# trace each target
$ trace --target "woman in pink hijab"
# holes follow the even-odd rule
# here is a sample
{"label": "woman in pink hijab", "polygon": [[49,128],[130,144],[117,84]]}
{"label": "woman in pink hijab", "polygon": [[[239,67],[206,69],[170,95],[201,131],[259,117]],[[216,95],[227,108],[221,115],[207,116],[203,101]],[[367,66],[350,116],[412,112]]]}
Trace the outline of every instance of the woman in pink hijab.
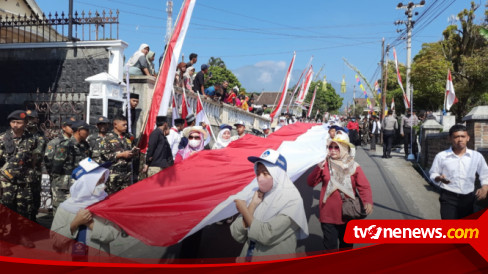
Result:
{"label": "woman in pink hijab", "polygon": [[188,143],[186,147],[178,151],[175,157],[175,164],[179,163],[189,157],[194,153],[198,152],[204,149],[204,142],[207,136],[207,132],[200,126],[194,126],[192,127],[188,127],[183,130],[183,135],[188,138]]}

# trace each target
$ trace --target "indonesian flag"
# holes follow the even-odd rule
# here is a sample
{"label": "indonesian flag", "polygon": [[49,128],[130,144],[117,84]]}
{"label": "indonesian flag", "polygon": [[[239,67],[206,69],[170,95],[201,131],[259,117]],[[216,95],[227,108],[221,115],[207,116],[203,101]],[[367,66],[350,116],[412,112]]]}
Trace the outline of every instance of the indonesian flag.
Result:
{"label": "indonesian flag", "polygon": [[393,48],[393,52],[395,63],[397,75],[397,79],[399,84],[401,88],[403,93],[403,97],[405,106],[405,108],[410,108],[410,104],[408,96],[407,96],[403,87],[402,80],[399,70],[398,66],[398,62],[395,48]]}
{"label": "indonesian flag", "polygon": [[212,129],[210,125],[210,121],[209,121],[203,108],[203,104],[202,104],[200,95],[197,93],[198,98],[197,103],[195,121],[196,119],[196,125],[200,125],[201,122],[204,122],[206,125],[206,130],[209,134],[207,135],[207,139],[205,140],[204,145],[206,145],[211,141],[211,137],[215,139],[214,136]]}
{"label": "indonesian flag", "polygon": [[173,127],[175,124],[175,119],[180,118],[176,102],[176,98],[173,89],[172,104],[172,117]]}
{"label": "indonesian flag", "polygon": [[184,90],[183,89],[182,102],[182,113],[181,118],[184,119],[185,119],[185,127],[187,126],[186,119],[187,116],[192,113],[192,111],[189,107],[186,102],[186,94]]}
{"label": "indonesian flag", "polygon": [[389,109],[394,110],[395,108],[395,106],[394,97],[392,97],[391,108]]}
{"label": "indonesian flag", "polygon": [[302,72],[298,80],[291,98],[290,99],[287,108],[287,112],[289,112],[289,109],[295,95],[300,85],[300,80],[301,82],[302,77],[307,70],[308,66],[312,63],[313,57],[312,55],[309,61]]}
{"label": "indonesian flag", "polygon": [[175,76],[178,60],[190,21],[192,13],[196,0],[185,0],[182,7],[178,20],[166,49],[155,87],[148,117],[139,145],[141,152],[145,153],[148,145],[149,136],[154,129],[157,116],[166,116],[170,103],[171,93]]}
{"label": "indonesian flag", "polygon": [[279,151],[287,160],[287,173],[293,182],[307,170],[325,159],[327,150],[316,147],[325,148],[328,134],[324,126],[305,123],[295,123],[282,128],[268,137],[264,138],[248,134],[236,141],[232,142],[225,148],[217,150],[204,150],[194,154],[185,160],[110,196],[89,208],[92,213],[115,223],[130,235],[150,245],[166,246],[175,244],[206,226],[234,215],[237,211],[234,200],[241,199],[249,202],[258,187],[252,163],[246,159],[250,156],[259,156],[267,149],[271,148]]}
{"label": "indonesian flag", "polygon": [[290,64],[286,75],[284,84],[282,92],[278,104],[275,109],[270,115],[272,121],[277,114],[279,115],[281,114],[281,110],[283,106],[285,101],[289,83],[291,78],[291,73],[294,63],[296,55],[294,51],[293,57]]}
{"label": "indonesian flag", "polygon": [[313,66],[310,66],[310,67],[305,78],[303,83],[302,88],[297,98],[296,103],[299,104],[303,104],[303,102],[306,97],[309,88],[313,78]]}
{"label": "indonesian flag", "polygon": [[446,111],[450,111],[449,110],[452,106],[454,104],[458,102],[458,100],[455,94],[451,73],[449,69],[448,68],[448,73],[446,85],[446,94],[445,107]]}
{"label": "indonesian flag", "polygon": [[310,103],[309,109],[307,115],[307,117],[311,117],[309,116],[311,115],[314,102],[315,98],[318,85],[315,86],[317,87],[315,87],[311,102]]}

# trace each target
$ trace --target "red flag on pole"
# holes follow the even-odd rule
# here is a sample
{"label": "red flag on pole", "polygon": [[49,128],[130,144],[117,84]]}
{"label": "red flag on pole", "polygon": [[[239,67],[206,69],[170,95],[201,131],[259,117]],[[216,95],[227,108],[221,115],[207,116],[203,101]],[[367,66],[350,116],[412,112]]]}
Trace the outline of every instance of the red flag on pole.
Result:
{"label": "red flag on pole", "polygon": [[310,104],[308,112],[307,117],[311,117],[309,116],[311,115],[314,102],[315,98],[318,85],[317,85],[314,90],[313,96],[311,101]]}
{"label": "red flag on pole", "polygon": [[288,69],[285,79],[285,84],[284,82],[282,93],[280,97],[278,104],[274,110],[270,115],[272,122],[276,115],[280,115],[282,107],[283,107],[285,101],[289,83],[291,78],[291,73],[294,63],[296,55],[294,51],[293,57]]}
{"label": "red flag on pole", "polygon": [[303,102],[305,99],[309,88],[313,78],[313,66],[310,66],[309,70],[304,81],[304,84],[302,89],[297,97],[296,103],[299,104],[303,104]]}
{"label": "red flag on pole", "polygon": [[179,17],[165,52],[159,74],[156,82],[151,105],[146,124],[140,140],[139,146],[142,152],[146,153],[149,137],[149,136],[155,127],[156,117],[159,115],[166,115],[170,104],[171,92],[173,85],[178,60],[186,33],[189,25],[192,13],[196,0],[185,0],[181,9]]}
{"label": "red flag on pole", "polygon": [[458,100],[455,94],[452,78],[450,70],[448,70],[448,74],[446,86],[446,103],[445,107],[446,111],[450,111],[449,110],[452,106],[454,104],[458,102]]}

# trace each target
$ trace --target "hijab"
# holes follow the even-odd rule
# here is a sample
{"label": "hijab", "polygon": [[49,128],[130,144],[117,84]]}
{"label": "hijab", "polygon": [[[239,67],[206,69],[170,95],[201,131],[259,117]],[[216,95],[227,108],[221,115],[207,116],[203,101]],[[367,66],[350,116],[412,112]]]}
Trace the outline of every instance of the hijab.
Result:
{"label": "hijab", "polygon": [[339,146],[340,154],[338,159],[332,159],[329,154],[327,157],[327,163],[329,168],[330,174],[330,180],[327,186],[325,194],[323,200],[324,204],[328,198],[335,190],[339,190],[349,197],[354,199],[355,197],[354,191],[352,187],[351,177],[355,172],[359,165],[354,161],[354,157],[350,155],[350,148],[347,144],[339,142],[331,141],[330,140],[329,144],[335,143]]}
{"label": "hijab", "polygon": [[221,130],[218,135],[217,140],[215,144],[216,149],[225,148],[231,142],[231,138],[227,139],[228,140],[223,139],[223,135],[227,130],[230,134],[230,130],[227,128],[225,128]]}
{"label": "hijab", "polygon": [[258,163],[264,164],[273,179],[273,188],[265,194],[261,203],[259,204],[254,213],[254,218],[262,222],[267,222],[272,218],[280,214],[288,216],[299,226],[300,230],[297,236],[298,239],[305,239],[308,235],[308,225],[306,217],[302,198],[299,192],[285,171],[280,167],[264,161],[257,161],[253,167],[257,176],[257,167]]}
{"label": "hijab", "polygon": [[61,207],[70,212],[76,214],[79,210],[83,209],[104,199],[107,197],[107,193],[103,191],[98,195],[93,194],[95,188],[98,182],[103,175],[105,183],[109,177],[109,170],[103,167],[99,167],[77,179],[71,187],[70,190],[70,196],[67,200],[60,204],[60,208]]}
{"label": "hijab", "polygon": [[178,155],[179,153],[181,155],[183,160],[187,158],[194,152],[202,151],[204,148],[204,140],[205,142],[204,135],[200,132],[195,130],[191,130],[189,134],[188,136],[189,136],[194,133],[198,133],[200,137],[201,142],[199,146],[196,148],[191,147],[189,141],[185,148],[178,151]]}
{"label": "hijab", "polygon": [[146,44],[141,44],[139,48],[132,56],[128,61],[126,65],[127,66],[131,67],[135,65],[141,56],[144,56],[144,53],[141,51],[145,48],[150,46]]}
{"label": "hijab", "polygon": [[155,71],[154,62],[150,60],[153,56],[154,58],[155,52],[151,51],[150,50],[146,56],[146,59],[149,66],[149,70],[150,74],[155,74]]}

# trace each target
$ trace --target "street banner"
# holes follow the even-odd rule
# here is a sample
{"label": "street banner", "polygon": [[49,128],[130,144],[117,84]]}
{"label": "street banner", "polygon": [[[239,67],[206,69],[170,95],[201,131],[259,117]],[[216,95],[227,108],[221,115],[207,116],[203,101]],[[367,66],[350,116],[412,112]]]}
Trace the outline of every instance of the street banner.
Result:
{"label": "street banner", "polygon": [[448,73],[446,85],[445,102],[445,110],[448,111],[449,111],[453,104],[457,103],[458,101],[457,97],[456,97],[452,80],[452,78],[450,70],[448,68]]}
{"label": "street banner", "polygon": [[235,198],[249,202],[258,188],[252,163],[246,159],[250,156],[260,155],[267,149],[277,149],[286,159],[288,164],[287,172],[292,181],[296,180],[311,167],[322,161],[326,156],[326,150],[316,147],[325,147],[328,134],[325,127],[306,123],[295,123],[284,127],[265,138],[249,134],[231,143],[225,148],[217,150],[204,150],[194,154],[182,162],[167,168],[156,174],[109,196],[106,200],[89,207],[90,212],[115,223],[130,235],[150,245],[163,246],[173,245],[203,228],[238,213],[234,202]]}
{"label": "street banner", "polygon": [[400,87],[403,93],[403,97],[406,110],[408,108],[410,108],[410,102],[408,96],[407,96],[403,87],[401,75],[399,71],[398,64],[398,62],[395,48],[393,48],[393,52],[395,63],[396,71],[397,75],[397,79]]}
{"label": "street banner", "polygon": [[278,116],[281,114],[281,110],[283,106],[285,101],[289,83],[291,78],[291,74],[293,67],[296,55],[294,51],[293,57],[289,66],[287,73],[285,77],[285,81],[283,87],[283,88],[278,104],[274,110],[270,115],[271,119],[271,123],[277,114]]}
{"label": "street banner", "polygon": [[141,152],[145,153],[148,145],[149,136],[154,129],[157,116],[166,116],[170,103],[171,93],[175,76],[177,65],[181,50],[186,34],[196,0],[185,0],[182,7],[178,20],[166,49],[156,82],[155,88],[153,94],[150,110],[147,117],[146,125],[140,140],[139,147],[141,148]]}

